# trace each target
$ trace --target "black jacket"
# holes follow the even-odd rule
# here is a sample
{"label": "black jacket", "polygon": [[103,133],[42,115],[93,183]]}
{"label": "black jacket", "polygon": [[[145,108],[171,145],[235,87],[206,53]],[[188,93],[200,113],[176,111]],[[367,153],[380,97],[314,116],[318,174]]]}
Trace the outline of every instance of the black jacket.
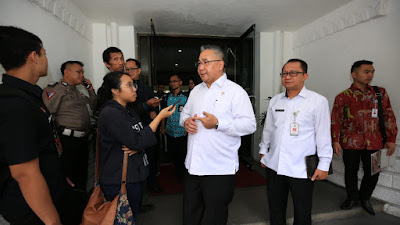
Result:
{"label": "black jacket", "polygon": [[105,185],[120,184],[122,173],[123,156],[122,145],[126,146],[132,150],[138,151],[138,153],[130,156],[128,162],[127,183],[134,183],[142,181],[146,179],[149,172],[146,164],[147,158],[143,150],[158,143],[154,134],[154,133],[148,125],[144,127],[137,114],[129,111],[117,102],[114,99],[106,102],[99,116],[98,127],[99,131],[99,157],[100,183]]}

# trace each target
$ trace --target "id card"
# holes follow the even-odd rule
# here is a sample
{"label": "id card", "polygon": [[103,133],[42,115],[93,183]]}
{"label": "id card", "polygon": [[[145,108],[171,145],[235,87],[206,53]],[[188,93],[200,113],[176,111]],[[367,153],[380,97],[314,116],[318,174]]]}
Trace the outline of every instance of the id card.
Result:
{"label": "id card", "polygon": [[371,117],[373,118],[377,118],[378,116],[378,109],[374,108],[373,110],[372,108]]}
{"label": "id card", "polygon": [[299,124],[294,122],[295,123],[291,123],[290,126],[290,135],[293,136],[298,136],[299,132]]}

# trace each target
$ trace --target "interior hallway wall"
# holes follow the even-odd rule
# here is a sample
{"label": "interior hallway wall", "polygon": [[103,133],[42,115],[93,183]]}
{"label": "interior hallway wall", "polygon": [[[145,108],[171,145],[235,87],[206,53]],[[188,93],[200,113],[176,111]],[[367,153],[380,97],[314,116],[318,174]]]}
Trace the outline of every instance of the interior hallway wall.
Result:
{"label": "interior hallway wall", "polygon": [[[76,60],[84,62],[85,75],[91,80],[93,80],[92,45],[92,40],[91,25],[74,4],[68,0],[62,0],[52,1],[57,5],[47,5],[47,8],[39,6],[39,1],[18,0],[1,0],[0,5],[0,25],[16,26],[31,32],[38,36],[42,41],[47,53],[48,63],[48,76],[40,79],[37,85],[44,87],[49,83],[55,81],[59,81],[62,77],[60,69],[61,64],[68,60]],[[0,74],[5,73],[4,69],[0,66]]]}
{"label": "interior hallway wall", "polygon": [[101,86],[103,79],[104,75],[110,71],[105,67],[103,62],[102,55],[103,51],[109,47],[115,47],[119,48],[123,52],[125,60],[129,58],[136,58],[136,36],[135,31],[133,26],[128,25],[124,26],[119,26],[116,22],[111,22],[107,24],[101,23],[94,23],[92,27],[93,27],[93,61],[95,78],[93,82],[97,90]]}
{"label": "interior hallway wall", "polygon": [[[400,35],[400,1],[394,0],[387,1],[371,0],[355,0],[306,26],[294,33],[294,56],[305,60],[309,65],[309,78],[306,82],[306,87],[319,93],[328,98],[331,109],[336,95],[350,86],[352,82],[350,71],[351,65],[358,60],[365,59],[373,61],[376,72],[372,85],[384,86],[388,92],[397,120],[397,125],[400,126],[400,90],[399,71],[400,47],[398,39]],[[388,203],[384,210],[400,217],[400,140],[398,135],[396,151],[396,165],[387,169],[381,173],[378,184],[373,196]],[[344,169],[342,157],[335,157],[333,162],[334,174],[329,176],[329,180],[344,187]]]}

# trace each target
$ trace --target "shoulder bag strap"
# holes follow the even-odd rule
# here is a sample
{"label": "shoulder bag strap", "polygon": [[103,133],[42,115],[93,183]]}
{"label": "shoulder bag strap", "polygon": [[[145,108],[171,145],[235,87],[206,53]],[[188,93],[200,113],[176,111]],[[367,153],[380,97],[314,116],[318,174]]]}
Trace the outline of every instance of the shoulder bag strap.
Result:
{"label": "shoulder bag strap", "polygon": [[378,110],[379,124],[382,136],[383,146],[386,142],[386,134],[384,120],[383,115],[382,100],[382,96],[380,92],[378,87],[377,86],[373,86],[378,102]]}

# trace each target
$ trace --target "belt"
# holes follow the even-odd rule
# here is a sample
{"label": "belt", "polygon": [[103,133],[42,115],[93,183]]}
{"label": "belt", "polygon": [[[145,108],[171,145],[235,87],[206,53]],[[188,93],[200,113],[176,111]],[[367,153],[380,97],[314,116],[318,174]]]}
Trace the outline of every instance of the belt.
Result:
{"label": "belt", "polygon": [[65,128],[63,132],[62,131],[62,135],[76,137],[84,137],[86,133],[81,131],[79,131],[68,129]]}

